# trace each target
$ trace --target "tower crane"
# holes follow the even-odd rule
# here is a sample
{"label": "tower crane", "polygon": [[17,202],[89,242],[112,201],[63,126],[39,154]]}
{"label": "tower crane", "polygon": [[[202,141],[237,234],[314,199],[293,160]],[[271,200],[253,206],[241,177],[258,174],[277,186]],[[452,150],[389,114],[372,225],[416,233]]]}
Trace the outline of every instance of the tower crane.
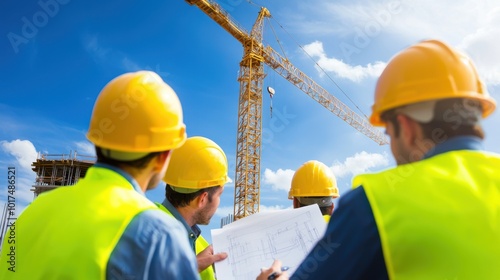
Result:
{"label": "tower crane", "polygon": [[239,26],[237,22],[232,19],[228,13],[212,0],[185,0],[191,5],[195,5],[228,32],[244,46],[243,57],[240,63],[240,68],[238,80],[240,84],[238,115],[236,159],[234,203],[234,219],[236,220],[258,212],[260,203],[260,167],[262,122],[261,118],[262,110],[262,97],[263,81],[265,77],[264,68],[264,63],[323,106],[360,132],[372,139],[380,145],[387,144],[387,139],[383,133],[370,125],[366,118],[360,116],[293,65],[272,48],[263,44],[263,23],[264,19],[272,16],[266,7],[261,7],[259,14],[250,32]]}

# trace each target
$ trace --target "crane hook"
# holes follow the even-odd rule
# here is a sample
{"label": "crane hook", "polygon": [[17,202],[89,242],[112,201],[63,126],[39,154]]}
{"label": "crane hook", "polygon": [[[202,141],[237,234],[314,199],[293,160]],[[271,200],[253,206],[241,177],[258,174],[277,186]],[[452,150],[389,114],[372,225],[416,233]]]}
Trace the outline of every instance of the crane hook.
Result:
{"label": "crane hook", "polygon": [[267,88],[268,94],[269,92],[271,102],[269,103],[271,104],[270,107],[270,113],[272,119],[272,99],[275,93],[275,92],[274,88],[273,88],[269,86]]}

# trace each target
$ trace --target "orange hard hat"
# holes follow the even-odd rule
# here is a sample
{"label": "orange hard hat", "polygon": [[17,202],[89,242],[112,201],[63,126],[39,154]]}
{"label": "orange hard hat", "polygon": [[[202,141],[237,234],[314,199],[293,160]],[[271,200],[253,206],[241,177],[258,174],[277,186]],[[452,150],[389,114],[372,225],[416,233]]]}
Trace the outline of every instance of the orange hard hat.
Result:
{"label": "orange hard hat", "polygon": [[495,100],[490,97],[485,86],[479,77],[476,68],[469,57],[440,41],[434,40],[428,40],[416,44],[402,51],[393,57],[387,65],[378,80],[375,92],[375,99],[370,118],[371,125],[384,126],[380,118],[381,114],[388,110],[416,103],[434,100],[452,98],[466,98],[480,101],[482,109],[482,117],[485,118],[493,112],[496,106]]}

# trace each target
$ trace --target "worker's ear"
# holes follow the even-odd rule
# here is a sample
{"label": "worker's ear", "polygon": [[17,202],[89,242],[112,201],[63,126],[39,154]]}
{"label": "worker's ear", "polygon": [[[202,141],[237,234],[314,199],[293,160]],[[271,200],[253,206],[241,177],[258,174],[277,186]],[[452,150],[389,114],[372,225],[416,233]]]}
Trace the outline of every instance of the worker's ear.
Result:
{"label": "worker's ear", "polygon": [[330,213],[330,217],[333,213],[334,209],[334,205],[332,202],[332,205],[328,208],[330,208],[329,213]]}
{"label": "worker's ear", "polygon": [[164,169],[166,170],[170,160],[171,151],[170,150],[162,152],[155,157],[154,158],[152,161],[153,167],[155,171],[160,172]]}
{"label": "worker's ear", "polygon": [[197,198],[197,203],[199,208],[201,208],[205,206],[209,202],[209,198],[208,195],[209,195],[207,191],[203,191]]}
{"label": "worker's ear", "polygon": [[293,206],[294,210],[296,208],[300,208],[300,204],[297,198],[295,197],[293,197]]}
{"label": "worker's ear", "polygon": [[397,116],[397,121],[399,125],[400,129],[400,136],[403,142],[406,146],[411,148],[414,147],[417,141],[420,127],[417,122],[410,118],[404,115],[400,114],[398,115]]}

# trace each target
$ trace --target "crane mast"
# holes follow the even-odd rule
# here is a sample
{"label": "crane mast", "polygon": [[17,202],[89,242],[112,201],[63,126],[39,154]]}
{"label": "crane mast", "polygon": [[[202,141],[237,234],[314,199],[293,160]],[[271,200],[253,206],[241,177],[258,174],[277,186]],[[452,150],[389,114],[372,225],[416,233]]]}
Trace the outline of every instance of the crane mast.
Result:
{"label": "crane mast", "polygon": [[265,8],[261,8],[257,20],[252,29],[250,36],[243,44],[244,48],[244,53],[240,66],[239,77],[240,87],[238,115],[235,186],[234,209],[234,217],[237,219],[259,212],[260,200],[260,169],[262,120],[261,116],[262,112],[262,94],[263,82],[265,77],[262,41],[263,22],[264,18],[270,16],[269,11]]}
{"label": "crane mast", "polygon": [[269,46],[264,47],[262,43],[263,35],[263,22],[265,18],[272,16],[266,8],[262,7],[250,33],[241,27],[216,3],[210,0],[185,0],[191,5],[195,5],[216,22],[241,43],[244,48],[243,57],[240,63],[240,68],[238,80],[240,84],[237,137],[234,206],[234,218],[239,219],[250,215],[259,212],[260,198],[260,170],[262,119],[262,97],[263,81],[265,77],[264,64],[268,65],[280,75],[289,81],[316,101],[359,131],[381,145],[389,143],[381,131],[377,130],[369,124],[367,120],[356,113],[298,69]]}

